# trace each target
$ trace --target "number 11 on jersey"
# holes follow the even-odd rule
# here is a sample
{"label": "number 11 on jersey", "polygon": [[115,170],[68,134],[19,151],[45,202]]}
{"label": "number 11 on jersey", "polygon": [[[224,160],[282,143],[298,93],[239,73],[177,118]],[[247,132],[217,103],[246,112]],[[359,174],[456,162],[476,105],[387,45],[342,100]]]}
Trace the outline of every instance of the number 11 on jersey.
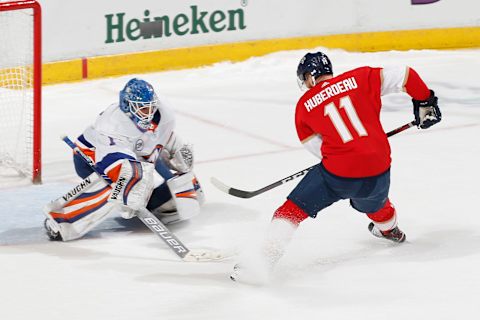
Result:
{"label": "number 11 on jersey", "polygon": [[[333,102],[325,106],[324,115],[329,117],[341,138],[344,143],[350,142],[353,138],[351,133],[342,118],[337,108]],[[355,109],[349,96],[345,96],[340,99],[340,108],[344,109],[347,115],[348,119],[359,136],[367,136],[368,134],[357,114]]]}

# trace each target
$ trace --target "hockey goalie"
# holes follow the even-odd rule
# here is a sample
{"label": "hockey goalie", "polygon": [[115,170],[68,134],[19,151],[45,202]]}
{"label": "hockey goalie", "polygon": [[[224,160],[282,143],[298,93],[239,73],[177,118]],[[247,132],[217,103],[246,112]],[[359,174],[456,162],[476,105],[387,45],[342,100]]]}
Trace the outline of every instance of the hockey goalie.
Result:
{"label": "hockey goalie", "polygon": [[109,213],[116,210],[126,219],[132,218],[140,208],[147,208],[165,224],[170,224],[189,219],[199,213],[204,200],[203,192],[193,172],[193,150],[191,145],[184,143],[175,132],[175,116],[165,99],[159,99],[151,84],[138,78],[129,80],[119,94],[119,102],[111,105],[99,115],[94,124],[88,127],[76,140],[76,145],[95,163],[96,169],[109,178],[113,183],[109,184],[92,169],[76,152],[73,157],[76,173],[84,180],[64,195],[45,206],[44,212],[47,217],[44,224],[49,239],[67,241],[80,238],[106,218]]}

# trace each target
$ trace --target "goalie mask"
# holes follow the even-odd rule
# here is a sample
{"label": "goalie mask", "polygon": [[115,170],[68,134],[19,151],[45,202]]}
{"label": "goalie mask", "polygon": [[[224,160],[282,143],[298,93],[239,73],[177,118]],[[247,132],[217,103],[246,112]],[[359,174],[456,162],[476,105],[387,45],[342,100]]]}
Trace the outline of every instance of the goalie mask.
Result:
{"label": "goalie mask", "polygon": [[145,131],[150,128],[156,111],[157,111],[159,102],[152,86],[147,82],[137,78],[133,78],[127,82],[123,90],[120,91],[120,100],[119,105],[121,110],[129,115],[130,117],[135,123],[140,130]]}
{"label": "goalie mask", "polygon": [[308,53],[301,59],[297,68],[297,79],[299,86],[302,90],[305,86],[306,74],[309,73],[315,79],[323,75],[333,75],[333,68],[330,60],[327,55],[321,52],[317,52],[315,53]]}

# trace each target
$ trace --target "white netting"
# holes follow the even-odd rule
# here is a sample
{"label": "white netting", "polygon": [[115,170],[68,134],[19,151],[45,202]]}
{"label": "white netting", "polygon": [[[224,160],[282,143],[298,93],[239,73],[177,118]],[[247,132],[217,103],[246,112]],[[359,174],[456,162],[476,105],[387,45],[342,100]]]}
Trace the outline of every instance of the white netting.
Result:
{"label": "white netting", "polygon": [[33,55],[33,9],[28,9],[8,11],[0,11],[0,176],[11,176],[20,174],[32,177],[33,153]]}

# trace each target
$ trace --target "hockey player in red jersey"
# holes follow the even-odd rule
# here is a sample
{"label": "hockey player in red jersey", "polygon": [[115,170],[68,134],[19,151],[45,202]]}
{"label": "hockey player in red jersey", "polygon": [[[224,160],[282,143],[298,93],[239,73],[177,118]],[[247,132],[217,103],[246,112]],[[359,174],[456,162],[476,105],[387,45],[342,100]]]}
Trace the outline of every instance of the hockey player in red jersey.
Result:
{"label": "hockey player in red jersey", "polygon": [[299,63],[297,73],[299,84],[309,90],[299,99],[296,108],[295,123],[298,136],[304,147],[321,160],[300,182],[288,196],[286,202],[275,211],[262,250],[254,265],[241,263],[236,266],[234,272],[231,276],[232,280],[261,282],[265,280],[277,260],[281,257],[286,246],[299,224],[308,217],[315,218],[319,211],[342,199],[349,199],[352,207],[367,216],[371,221],[367,228],[374,236],[400,243],[406,239],[405,233],[398,228],[396,210],[389,198],[391,153],[389,142],[380,122],[381,96],[392,93],[405,92],[412,97],[416,125],[423,130],[441,121],[441,115],[435,94],[427,86],[414,69],[407,67],[390,67],[382,68],[362,67],[334,76],[332,65],[328,57],[322,52],[306,54]]}

